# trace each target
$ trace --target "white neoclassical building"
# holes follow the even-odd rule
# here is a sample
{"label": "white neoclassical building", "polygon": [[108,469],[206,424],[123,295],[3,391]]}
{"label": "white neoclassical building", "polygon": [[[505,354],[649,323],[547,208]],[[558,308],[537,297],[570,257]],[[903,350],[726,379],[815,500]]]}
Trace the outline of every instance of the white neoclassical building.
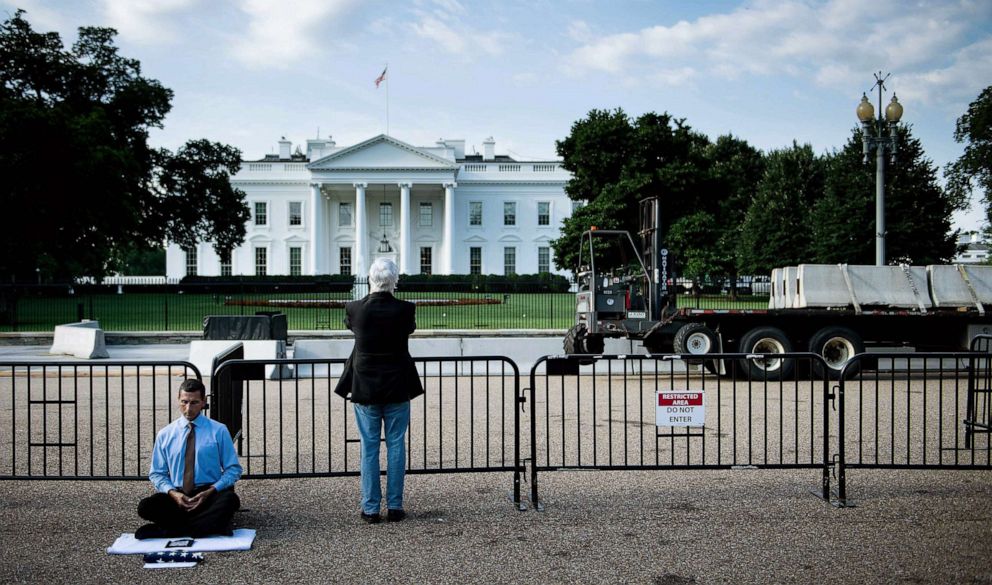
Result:
{"label": "white neoclassical building", "polygon": [[339,147],[330,139],[307,139],[306,152],[284,139],[279,142],[279,154],[244,163],[231,183],[245,192],[251,214],[244,243],[225,258],[216,254],[208,242],[186,250],[172,243],[167,250],[167,276],[177,279],[187,275],[256,275],[363,274],[377,257],[391,257],[405,274],[492,274],[556,272],[549,242],[557,237],[562,220],[573,212],[573,203],[563,192],[570,175],[557,161],[520,161],[496,153],[493,138],[484,141],[482,154],[466,154],[464,140],[439,140],[435,146],[416,147],[384,134],[351,146]]}

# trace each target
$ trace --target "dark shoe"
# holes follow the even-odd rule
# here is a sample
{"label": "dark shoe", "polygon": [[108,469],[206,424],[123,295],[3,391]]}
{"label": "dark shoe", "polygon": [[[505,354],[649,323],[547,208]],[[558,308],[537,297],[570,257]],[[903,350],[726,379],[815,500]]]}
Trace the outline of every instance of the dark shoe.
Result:
{"label": "dark shoe", "polygon": [[400,509],[388,509],[387,520],[389,522],[400,522],[406,518],[406,514],[404,510]]}
{"label": "dark shoe", "polygon": [[170,536],[166,530],[155,524],[150,523],[142,526],[137,529],[134,534],[136,539],[141,540],[159,538],[166,538]]}
{"label": "dark shoe", "polygon": [[377,524],[381,521],[381,517],[379,513],[367,514],[361,511],[361,519],[365,522],[369,524]]}

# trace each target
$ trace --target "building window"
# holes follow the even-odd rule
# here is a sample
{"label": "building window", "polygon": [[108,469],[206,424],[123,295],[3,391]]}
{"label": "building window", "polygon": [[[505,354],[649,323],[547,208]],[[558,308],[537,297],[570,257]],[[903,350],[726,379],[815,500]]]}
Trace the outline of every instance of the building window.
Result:
{"label": "building window", "polygon": [[193,276],[197,274],[197,265],[198,261],[196,248],[188,248],[184,250],[185,254],[186,272],[186,276]]}
{"label": "building window", "polygon": [[432,247],[420,247],[420,273],[428,275],[432,274]]}
{"label": "building window", "polygon": [[231,250],[222,250],[220,257],[220,276],[232,276],[233,272],[232,267],[232,254]]}
{"label": "building window", "polygon": [[422,227],[431,227],[433,224],[433,207],[431,202],[421,202],[419,208],[419,225]]}
{"label": "building window", "polygon": [[289,202],[289,226],[302,226],[303,222],[302,213],[302,202],[296,201],[292,202]]}
{"label": "building window", "polygon": [[550,226],[550,202],[538,202],[538,222],[537,222],[539,226]]}
{"label": "building window", "polygon": [[379,225],[382,227],[393,226],[392,203],[380,203],[379,210]]}
{"label": "building window", "polygon": [[263,247],[255,247],[255,276],[265,276],[267,273],[267,248]]}
{"label": "building window", "polygon": [[352,205],[349,203],[339,203],[339,226],[352,226]]}
{"label": "building window", "polygon": [[290,276],[298,276],[302,274],[302,247],[289,247],[289,260]]}
{"label": "building window", "polygon": [[482,226],[482,201],[470,201],[469,218],[469,226]]}
{"label": "building window", "polygon": [[516,226],[516,202],[504,202],[504,226]]}
{"label": "building window", "polygon": [[352,275],[352,251],[351,247],[342,247],[339,251],[340,274],[345,275]]}
{"label": "building window", "polygon": [[255,212],[254,221],[255,226],[267,226],[267,202],[255,202],[254,207]]}
{"label": "building window", "polygon": [[482,247],[470,247],[470,274],[475,275],[480,275],[482,271]]}
{"label": "building window", "polygon": [[577,210],[585,206],[583,201],[577,201],[573,200],[572,202],[571,200],[571,211],[573,215]]}
{"label": "building window", "polygon": [[504,275],[516,274],[516,247],[504,247]]}
{"label": "building window", "polygon": [[550,247],[542,246],[538,248],[538,273],[546,273],[550,272]]}

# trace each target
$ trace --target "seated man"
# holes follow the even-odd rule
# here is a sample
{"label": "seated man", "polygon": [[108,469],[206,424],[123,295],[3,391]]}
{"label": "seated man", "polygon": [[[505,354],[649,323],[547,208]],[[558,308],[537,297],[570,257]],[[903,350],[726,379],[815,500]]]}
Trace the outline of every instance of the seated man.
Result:
{"label": "seated man", "polygon": [[155,438],[149,477],[157,492],[139,502],[138,513],[142,518],[151,522],[139,528],[134,535],[138,539],[184,536],[231,535],[230,520],[240,506],[240,501],[233,488],[234,483],[241,477],[242,471],[230,434],[225,425],[200,415],[206,404],[205,387],[200,380],[186,379],[179,388],[178,399],[181,416],[161,430]]}

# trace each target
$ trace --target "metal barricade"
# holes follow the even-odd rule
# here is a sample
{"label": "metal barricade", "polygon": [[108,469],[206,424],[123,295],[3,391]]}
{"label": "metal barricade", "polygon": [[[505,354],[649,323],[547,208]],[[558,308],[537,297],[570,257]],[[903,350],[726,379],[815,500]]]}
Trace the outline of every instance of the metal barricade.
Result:
{"label": "metal barricade", "polygon": [[201,378],[197,368],[188,362],[168,362],[102,361],[90,364],[65,361],[46,362],[0,362],[0,473],[0,479],[61,479],[146,480],[156,431],[179,415],[176,394],[179,384],[187,378]]}
{"label": "metal barricade", "polygon": [[[360,474],[360,442],[347,401],[333,394],[345,359],[318,360],[231,360],[219,365],[212,379],[232,386],[228,390],[214,386],[214,392],[225,393],[235,402],[243,391],[240,425],[242,434],[239,448],[247,478],[316,477],[355,475]],[[408,473],[513,472],[513,501],[519,504],[522,467],[520,452],[521,422],[519,371],[514,361],[502,356],[413,358],[426,392],[412,402],[406,453]],[[264,368],[270,368],[270,377],[256,375]]]}
{"label": "metal barricade", "polygon": [[[847,505],[846,469],[853,468],[928,469],[992,469],[992,452],[987,432],[977,433],[975,429],[988,428],[988,375],[992,354],[975,352],[948,352],[944,353],[877,353],[856,355],[845,367],[845,372],[858,369],[863,359],[878,359],[878,368],[840,381],[838,388],[838,498],[841,504]],[[980,412],[985,419],[975,420]]]}
{"label": "metal barricade", "polygon": [[[539,507],[538,474],[545,471],[589,469],[616,470],[669,469],[794,468],[822,469],[822,484],[816,494],[829,500],[830,447],[829,442],[830,397],[828,381],[820,378],[818,372],[827,370],[821,357],[807,352],[770,355],[714,354],[704,368],[695,368],[699,356],[663,355],[545,356],[536,363],[530,372],[531,428],[531,501]],[[660,392],[672,392],[675,401],[682,393],[703,404],[703,413],[693,412],[690,419],[664,419],[668,406]],[[741,375],[733,364],[761,360],[770,373],[749,379]],[[787,359],[792,373],[782,380],[771,379]],[[719,363],[732,364],[727,378],[711,374]]]}

